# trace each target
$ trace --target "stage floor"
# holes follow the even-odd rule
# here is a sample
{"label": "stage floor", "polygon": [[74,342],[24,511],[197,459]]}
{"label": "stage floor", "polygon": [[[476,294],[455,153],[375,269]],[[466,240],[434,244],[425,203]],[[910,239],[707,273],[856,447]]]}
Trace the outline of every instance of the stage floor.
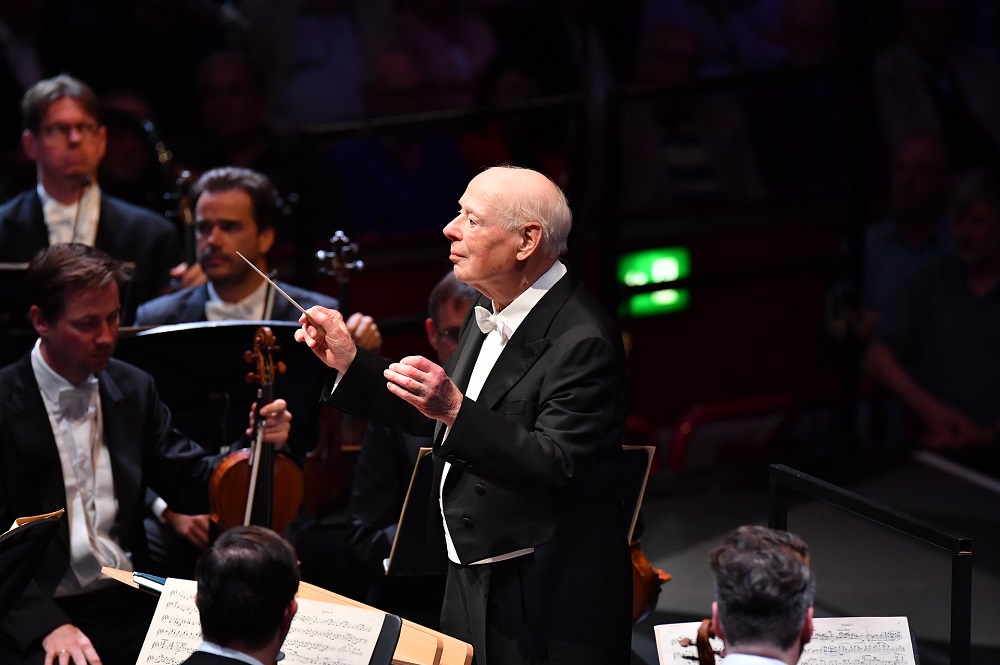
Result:
{"label": "stage floor", "polygon": [[[788,528],[810,543],[817,580],[816,616],[907,616],[918,641],[920,663],[924,665],[947,663],[950,619],[950,557],[949,553],[819,501],[795,501],[789,511]],[[633,630],[634,664],[657,664],[653,625],[708,617],[712,599],[712,579],[706,555],[729,531],[743,524],[767,524],[767,476],[756,474],[684,490],[671,488],[668,480],[653,479],[644,503],[645,532],[641,543],[652,564],[671,574],[652,616]],[[812,468],[810,473],[931,524],[954,535],[973,538],[973,665],[1000,664],[1000,482],[951,464],[934,454],[918,453],[904,465],[851,482],[840,482]]]}

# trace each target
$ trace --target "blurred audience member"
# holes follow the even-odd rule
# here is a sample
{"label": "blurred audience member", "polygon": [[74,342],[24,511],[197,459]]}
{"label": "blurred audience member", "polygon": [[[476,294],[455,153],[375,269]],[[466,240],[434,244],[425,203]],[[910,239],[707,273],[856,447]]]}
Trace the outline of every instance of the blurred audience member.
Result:
{"label": "blurred audience member", "polygon": [[[174,146],[177,168],[190,170],[196,177],[211,169],[228,166],[250,169],[265,175],[288,200],[294,200],[298,192],[298,156],[296,139],[275,130],[266,119],[266,91],[261,68],[244,53],[238,50],[213,53],[200,67],[198,78],[200,124],[198,131],[179,137]],[[294,217],[285,215],[275,227],[274,261],[278,263],[292,255],[295,238]]]}
{"label": "blurred audience member", "polygon": [[[541,172],[560,185],[565,185],[569,134],[562,114],[544,110],[500,114],[485,120],[478,126],[464,133],[460,139],[461,150],[471,172],[478,172],[484,168],[505,164],[516,163]],[[543,94],[541,84],[531,68],[514,61],[497,61],[485,74],[479,96],[480,105],[487,108],[516,104],[537,98]]]}
{"label": "blurred audience member", "polygon": [[144,97],[123,90],[102,97],[103,114],[108,136],[106,154],[99,167],[99,176],[103,189],[112,195],[129,202],[162,213],[172,209],[175,181],[171,167],[171,155],[161,137],[155,123],[155,111]]}
{"label": "blurred audience member", "polygon": [[[374,239],[385,234],[411,235],[440,230],[441,219],[448,219],[455,210],[455,191],[461,191],[468,176],[456,142],[450,135],[426,126],[409,126],[384,130],[377,134],[345,139],[333,146],[332,160],[350,220],[341,225],[351,231],[354,240]],[[382,54],[373,62],[368,92],[371,111],[374,116],[407,115],[425,110],[425,82],[416,59],[406,51],[391,51]],[[327,236],[333,228],[323,228]]]}
{"label": "blurred audience member", "polygon": [[[756,87],[749,92],[748,99],[755,147],[768,190],[773,194],[787,200],[809,200],[843,197],[847,190],[850,171],[851,125],[856,98],[854,82],[820,73],[803,73],[800,78],[789,79],[776,86]],[[803,69],[835,64],[840,54],[841,38],[841,19],[837,3],[832,0],[787,0],[782,16],[781,41],[784,46],[783,63],[785,67]]]}
{"label": "blurred audience member", "polygon": [[239,5],[249,24],[248,51],[264,69],[268,93],[268,116],[282,130],[294,126],[329,123],[358,118],[365,114],[364,83],[369,60],[393,44],[395,37],[395,20],[392,0],[313,0],[309,2],[275,2],[271,0],[243,0]]}
{"label": "blurred audience member", "polygon": [[[868,373],[895,394],[922,424],[919,440],[923,446],[962,456],[986,455],[995,463],[998,457],[997,427],[1000,422],[1000,256],[1000,179],[995,172],[974,172],[958,185],[949,214],[955,251],[925,262],[893,295],[880,316],[877,333],[864,361]],[[907,432],[901,436],[913,439]]]}
{"label": "blurred audience member", "polygon": [[[764,189],[741,110],[728,98],[718,94],[694,93],[659,98],[647,103],[631,103],[623,113],[623,197],[625,208],[630,211],[655,211],[673,207],[689,208],[710,203],[740,203],[762,198]],[[680,87],[699,81],[704,55],[702,43],[696,33],[677,25],[663,25],[653,29],[640,62],[640,83],[666,88]]]}
{"label": "blurred audience member", "polygon": [[670,24],[682,26],[696,34],[704,47],[704,74],[717,75],[741,69],[758,69],[776,66],[787,57],[779,36],[784,0],[646,0],[644,25],[661,25]]}
{"label": "blurred audience member", "polygon": [[958,171],[976,167],[994,167],[1000,165],[1000,64],[989,53],[964,44],[962,30],[967,8],[967,2],[955,0],[902,0],[903,41],[878,58],[875,68],[876,96],[884,132],[894,150],[909,136],[918,133],[938,135],[943,139]]}
{"label": "blurred audience member", "polygon": [[425,103],[430,109],[467,107],[472,104],[479,81],[495,55],[496,45],[491,27],[483,18],[465,8],[459,0],[411,0],[398,16],[398,28],[401,45],[416,56],[427,88]]}

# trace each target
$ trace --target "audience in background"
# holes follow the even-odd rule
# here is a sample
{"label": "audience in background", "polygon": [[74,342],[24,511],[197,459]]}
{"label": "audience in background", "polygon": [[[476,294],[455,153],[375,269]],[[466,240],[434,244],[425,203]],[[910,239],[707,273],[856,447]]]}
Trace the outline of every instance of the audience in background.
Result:
{"label": "audience in background", "polygon": [[995,172],[976,172],[965,177],[956,190],[949,213],[954,250],[924,263],[903,283],[883,308],[876,334],[864,360],[868,373],[897,396],[910,411],[919,428],[893,432],[896,446],[916,441],[928,448],[965,458],[995,464],[1000,450],[997,433],[1000,425],[1000,232],[1000,180]]}
{"label": "audience in background", "polygon": [[904,139],[916,133],[941,136],[958,170],[1000,165],[1000,63],[989,53],[967,45],[963,32],[969,3],[953,0],[902,0],[902,41],[878,58],[875,67],[875,91],[882,126],[891,148],[896,149]]}

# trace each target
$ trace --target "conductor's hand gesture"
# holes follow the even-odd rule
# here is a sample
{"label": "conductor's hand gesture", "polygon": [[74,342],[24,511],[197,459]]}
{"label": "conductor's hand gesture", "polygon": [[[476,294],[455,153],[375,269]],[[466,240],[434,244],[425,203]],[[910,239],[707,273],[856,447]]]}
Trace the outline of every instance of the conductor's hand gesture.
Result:
{"label": "conductor's hand gesture", "polygon": [[299,321],[303,326],[295,332],[295,341],[305,342],[326,365],[342,373],[347,372],[357,353],[356,346],[351,334],[341,314],[337,311],[316,305],[307,310],[307,315],[300,316]]}

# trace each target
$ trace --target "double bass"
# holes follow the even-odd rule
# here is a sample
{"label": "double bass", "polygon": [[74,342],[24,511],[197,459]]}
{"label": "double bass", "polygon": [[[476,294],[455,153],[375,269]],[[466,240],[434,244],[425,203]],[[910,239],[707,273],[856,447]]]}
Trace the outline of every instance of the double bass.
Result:
{"label": "double bass", "polygon": [[[353,461],[348,454],[356,455],[360,449],[366,423],[364,419],[345,414],[328,405],[324,405],[320,415],[320,426],[316,446],[308,453],[303,466],[304,488],[303,508],[310,515],[318,518],[324,507],[339,499],[345,499],[348,491],[348,468]],[[364,264],[358,257],[358,245],[352,241],[339,229],[330,240],[331,249],[327,251],[319,250],[316,255],[317,259],[330,262],[330,267],[320,271],[324,274],[335,276],[338,286],[338,300],[341,313],[346,320],[350,313],[349,282],[351,273],[363,270]]]}
{"label": "double bass", "polygon": [[258,396],[256,408],[255,429],[251,448],[238,450],[230,454],[220,463],[211,476],[209,490],[211,511],[210,518],[214,529],[219,531],[241,525],[263,526],[283,534],[296,516],[303,497],[302,473],[297,464],[286,456],[275,452],[272,444],[264,441],[264,423],[259,410],[274,399],[274,378],[285,371],[284,363],[273,361],[273,352],[278,349],[273,331],[268,326],[261,326],[255,333],[252,351],[245,352],[245,360],[256,368],[247,375],[248,382],[256,380],[258,384]]}

